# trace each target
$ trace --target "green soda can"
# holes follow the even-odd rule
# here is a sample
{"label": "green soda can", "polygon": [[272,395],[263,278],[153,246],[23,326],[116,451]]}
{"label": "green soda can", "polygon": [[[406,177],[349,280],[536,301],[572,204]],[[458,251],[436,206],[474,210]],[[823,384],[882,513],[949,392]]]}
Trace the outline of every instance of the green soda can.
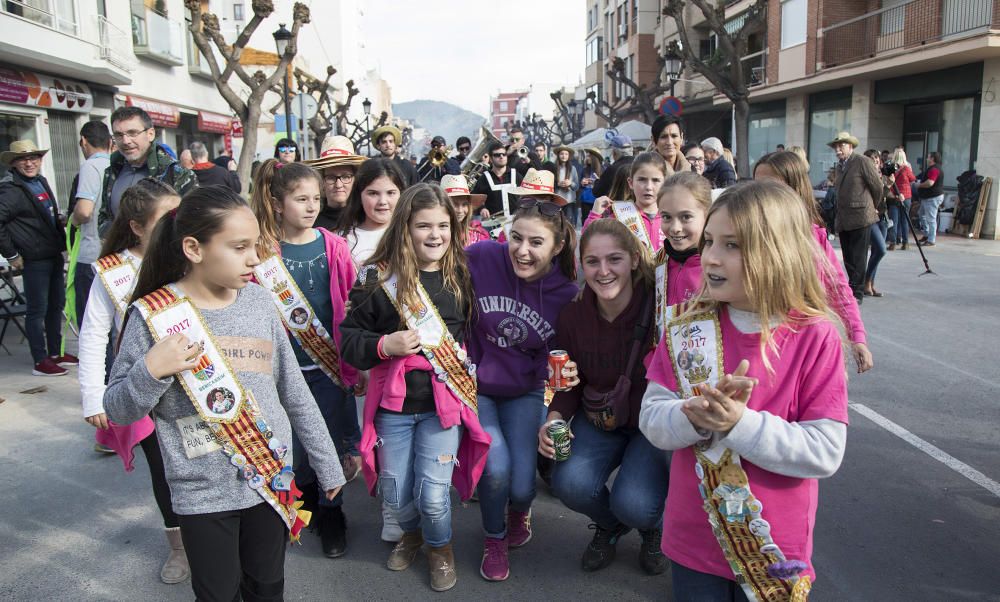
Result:
{"label": "green soda can", "polygon": [[570,431],[568,423],[563,420],[552,420],[547,428],[548,433],[553,442],[555,450],[554,460],[558,462],[567,460],[571,454],[571,446]]}

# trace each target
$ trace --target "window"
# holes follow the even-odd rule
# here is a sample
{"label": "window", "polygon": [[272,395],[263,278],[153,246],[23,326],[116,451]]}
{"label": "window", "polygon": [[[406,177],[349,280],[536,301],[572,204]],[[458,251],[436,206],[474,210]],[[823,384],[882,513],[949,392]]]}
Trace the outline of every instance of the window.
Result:
{"label": "window", "polygon": [[631,18],[633,25],[633,29],[636,29],[636,24],[638,16],[638,0],[632,0],[631,7]]}
{"label": "window", "polygon": [[240,2],[233,3],[233,17],[234,21],[239,22],[243,22],[245,19],[244,4]]}
{"label": "window", "polygon": [[808,0],[784,0],[781,5],[781,48],[783,49],[802,44],[806,42],[807,16],[807,10]]}
{"label": "window", "polygon": [[599,8],[596,3],[588,10],[588,32],[593,31],[598,25]]}
{"label": "window", "polygon": [[509,111],[509,106],[507,101],[502,101],[499,103],[500,107],[500,112],[505,113]]}
{"label": "window", "polygon": [[881,4],[883,9],[888,9],[882,13],[881,20],[881,36],[903,31],[906,10],[905,6],[899,6],[906,0],[882,0]]}
{"label": "window", "polygon": [[603,83],[598,83],[592,85],[588,87],[586,91],[588,96],[592,91],[595,96],[595,102],[599,102],[604,99],[603,96]]}
{"label": "window", "polygon": [[590,65],[596,62],[603,60],[604,56],[603,49],[603,38],[599,36],[591,39],[587,44],[586,51],[586,65]]}

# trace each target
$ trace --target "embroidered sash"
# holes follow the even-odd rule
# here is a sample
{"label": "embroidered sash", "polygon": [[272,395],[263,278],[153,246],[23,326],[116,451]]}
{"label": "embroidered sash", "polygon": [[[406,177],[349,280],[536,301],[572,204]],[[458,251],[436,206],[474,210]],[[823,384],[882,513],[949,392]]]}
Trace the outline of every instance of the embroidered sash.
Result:
{"label": "embroidered sash", "polygon": [[261,285],[270,292],[271,297],[285,326],[293,335],[302,348],[321,370],[339,386],[345,388],[340,367],[340,354],[335,342],[328,331],[323,327],[305,296],[301,291],[285,266],[279,255],[275,254],[262,261],[254,270],[254,274]]}
{"label": "embroidered sash", "polygon": [[119,317],[123,317],[128,307],[130,297],[136,282],[138,267],[136,257],[127,251],[106,255],[97,260],[97,272],[104,287],[114,305]]}
{"label": "embroidered sash", "polygon": [[654,256],[653,262],[655,273],[655,289],[656,301],[655,314],[657,338],[657,343],[663,336],[665,327],[669,320],[670,310],[667,300],[668,270],[668,257],[664,247],[661,247]]}
{"label": "embroidered sash", "polygon": [[634,202],[628,201],[612,201],[610,206],[612,214],[615,218],[629,229],[649,251],[653,251],[653,247],[641,215]]}
{"label": "embroidered sash", "polygon": [[135,303],[156,341],[176,333],[183,333],[202,349],[196,368],[177,374],[178,380],[192,402],[198,415],[212,431],[240,478],[276,511],[288,527],[292,541],[297,541],[302,528],[308,524],[311,513],[300,510],[302,502],[296,501],[302,492],[296,488],[293,470],[283,461],[289,449],[270,429],[250,391],[243,388],[225,355],[219,350],[199,310],[175,285],[169,285],[145,296]]}
{"label": "embroidered sash", "polygon": [[[694,449],[696,458],[695,471],[699,481],[699,492],[713,532],[736,578],[749,600],[763,602],[798,602],[807,600],[811,585],[810,577],[798,574],[808,566],[804,562],[787,559],[771,536],[770,523],[762,517],[764,503],[753,495],[747,476],[740,463],[740,456],[713,438],[697,444]],[[700,385],[717,382],[724,372],[721,329],[717,311],[711,310],[690,316],[673,318],[683,313],[681,304],[668,309],[666,343],[678,386],[678,394],[688,398],[698,395]]]}
{"label": "embroidered sash", "polygon": [[[476,366],[468,357],[466,352],[450,332],[423,286],[417,281],[418,302],[414,307],[403,306],[397,297],[398,282],[395,275],[390,275],[382,284],[383,289],[410,329],[418,333],[423,353],[433,368],[437,380],[445,384],[460,400],[474,412],[478,413],[476,373]],[[367,284],[373,276],[381,279],[380,269],[372,265],[362,268],[362,282]]]}

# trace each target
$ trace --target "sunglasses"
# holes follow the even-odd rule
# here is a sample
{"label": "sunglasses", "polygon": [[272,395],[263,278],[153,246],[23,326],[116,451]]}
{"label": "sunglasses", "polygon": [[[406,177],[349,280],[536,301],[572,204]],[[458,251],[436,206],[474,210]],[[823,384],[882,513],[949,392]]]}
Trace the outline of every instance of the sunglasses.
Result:
{"label": "sunglasses", "polygon": [[537,209],[539,213],[548,217],[563,216],[561,208],[552,201],[540,200],[533,198],[523,198],[518,203],[518,209],[529,210],[533,208]]}
{"label": "sunglasses", "polygon": [[293,146],[281,146],[283,147],[278,147],[278,151],[281,153],[296,152],[297,148]]}
{"label": "sunglasses", "polygon": [[497,153],[493,153],[490,155],[494,158],[500,158],[505,157],[507,156],[505,152],[495,152]]}

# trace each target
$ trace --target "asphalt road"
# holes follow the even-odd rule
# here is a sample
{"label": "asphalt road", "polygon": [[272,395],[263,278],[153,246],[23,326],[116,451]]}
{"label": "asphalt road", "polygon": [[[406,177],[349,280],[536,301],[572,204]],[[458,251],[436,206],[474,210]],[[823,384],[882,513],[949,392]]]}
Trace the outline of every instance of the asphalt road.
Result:
{"label": "asphalt road", "polygon": [[[876,284],[886,297],[866,300],[862,309],[876,363],[875,371],[850,380],[851,420],[846,458],[838,474],[822,483],[813,558],[819,574],[812,600],[1000,600],[1000,433],[1000,243],[947,238],[928,254],[937,276],[916,277],[923,267],[915,250],[888,254]],[[0,523],[0,600],[190,600],[189,583],[166,587],[157,575],[166,550],[141,453],[133,473],[124,473],[119,459],[92,453],[92,429],[81,420],[76,377],[42,379],[29,376],[27,346],[10,333],[5,341],[15,356],[0,356]],[[596,575],[579,571],[579,557],[590,538],[587,519],[567,510],[541,486],[535,509],[535,538],[524,548],[511,552],[511,579],[503,583],[487,583],[477,574],[482,541],[477,505],[455,506],[454,518],[459,584],[440,596],[430,591],[423,557],[405,573],[391,573],[383,566],[390,547],[377,539],[381,516],[359,480],[347,486],[349,553],[337,561],[323,558],[315,535],[291,550],[286,565],[286,598],[293,600],[487,599],[670,600],[669,576],[647,577],[637,566],[639,537],[632,533],[620,543],[617,563]],[[20,393],[40,385],[48,390],[32,394]]]}

